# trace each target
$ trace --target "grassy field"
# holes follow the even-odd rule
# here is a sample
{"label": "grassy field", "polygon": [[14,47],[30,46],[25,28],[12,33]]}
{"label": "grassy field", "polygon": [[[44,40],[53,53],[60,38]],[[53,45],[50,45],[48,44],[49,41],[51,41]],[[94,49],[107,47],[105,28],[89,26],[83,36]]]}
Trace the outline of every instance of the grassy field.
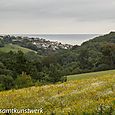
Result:
{"label": "grassy field", "polygon": [[[37,109],[43,108],[43,115],[93,115],[115,115],[115,72],[113,69],[112,71],[100,72],[84,74],[81,74],[81,78],[80,79],[80,75],[75,75],[73,78],[73,75],[71,79],[75,80],[71,80],[64,83],[60,83],[53,85],[37,86],[16,90],[4,91],[0,92],[0,109],[5,108],[14,108],[18,109],[22,108]],[[87,78],[88,79],[84,79],[86,74]],[[69,78],[70,80],[70,76],[69,75]],[[36,114],[34,115],[39,115],[37,114]]]}
{"label": "grassy field", "polygon": [[[17,52],[17,51],[21,50],[22,52],[26,53],[30,51],[34,51],[27,48],[21,47],[17,45],[14,45],[14,44],[6,44],[5,47],[2,47],[0,49],[1,52],[6,52],[6,53],[10,51]],[[35,52],[35,51],[34,52]]]}
{"label": "grassy field", "polygon": [[104,75],[115,74],[115,70],[107,70],[109,71],[104,71],[96,72],[86,73],[82,74],[72,75],[67,76],[67,79],[70,80],[75,80],[88,78],[93,77],[103,76]]}

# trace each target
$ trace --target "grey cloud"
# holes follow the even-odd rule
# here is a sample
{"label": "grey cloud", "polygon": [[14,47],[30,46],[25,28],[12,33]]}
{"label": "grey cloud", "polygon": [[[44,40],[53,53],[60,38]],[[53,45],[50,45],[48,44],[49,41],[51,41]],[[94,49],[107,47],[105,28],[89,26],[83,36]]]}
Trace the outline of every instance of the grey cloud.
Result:
{"label": "grey cloud", "polygon": [[60,20],[67,22],[69,20],[73,21],[73,26],[77,21],[77,23],[82,22],[95,22],[93,23],[100,21],[108,21],[113,23],[115,18],[114,11],[115,13],[115,1],[113,0],[0,0],[0,21],[5,23],[5,21],[10,23],[10,20],[14,20],[14,22],[19,20],[23,22],[25,20],[32,22],[36,20],[38,20],[42,23],[49,23],[49,20],[53,20],[56,23],[60,23]]}
{"label": "grey cloud", "polygon": [[96,0],[57,0],[36,0],[9,0],[9,2],[6,1],[8,0],[2,0],[0,3],[1,7],[0,8],[0,12],[1,16],[7,15],[19,15],[24,16],[31,17],[31,16],[40,18],[43,17],[50,18],[54,17],[58,18],[74,18],[80,20],[85,20],[85,19],[90,21],[91,20],[95,20],[96,18],[100,20],[105,18],[110,19],[114,19],[115,17],[113,14],[115,10],[115,4],[114,0],[100,0],[102,1]]}

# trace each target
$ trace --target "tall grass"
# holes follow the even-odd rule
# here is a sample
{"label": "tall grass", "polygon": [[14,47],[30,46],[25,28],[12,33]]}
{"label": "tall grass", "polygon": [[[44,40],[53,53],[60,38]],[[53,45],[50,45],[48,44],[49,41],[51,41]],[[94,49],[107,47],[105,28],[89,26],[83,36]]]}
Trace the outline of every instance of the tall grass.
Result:
{"label": "tall grass", "polygon": [[49,85],[38,87],[33,87],[16,90],[13,90],[0,92],[0,108],[18,108],[16,109],[23,108],[35,109],[38,108],[43,108],[43,114],[46,115],[94,115],[115,115],[115,75],[114,73],[112,74],[105,74],[98,76],[89,77],[86,79],[81,79],[70,81],[64,83],[60,83],[53,85]]}

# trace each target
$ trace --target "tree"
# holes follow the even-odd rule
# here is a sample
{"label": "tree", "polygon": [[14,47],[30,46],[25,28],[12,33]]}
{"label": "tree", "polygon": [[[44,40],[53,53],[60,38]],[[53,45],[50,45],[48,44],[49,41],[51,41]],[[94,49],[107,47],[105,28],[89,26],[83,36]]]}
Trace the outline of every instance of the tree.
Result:
{"label": "tree", "polygon": [[8,90],[14,87],[14,79],[10,76],[6,75],[8,76],[4,75],[0,75],[0,83],[3,89]]}
{"label": "tree", "polygon": [[88,60],[89,56],[89,53],[87,49],[86,48],[82,48],[80,51],[78,58],[79,64],[81,69],[88,69],[90,67],[89,64]]}
{"label": "tree", "polygon": [[107,44],[109,43],[105,44],[102,46],[102,51],[104,58],[103,56],[104,63],[110,65],[111,70],[112,69],[115,68],[115,44],[113,43],[111,43]]}
{"label": "tree", "polygon": [[2,39],[0,39],[0,47],[4,47],[4,43]]}
{"label": "tree", "polygon": [[61,71],[58,69],[57,68],[57,67],[52,64],[51,63],[49,70],[49,77],[48,78],[49,82],[55,83],[61,81],[63,76],[62,75]]}
{"label": "tree", "polygon": [[22,88],[32,86],[33,84],[32,80],[30,75],[28,75],[24,72],[22,72],[22,74],[17,77],[15,81],[16,88]]}

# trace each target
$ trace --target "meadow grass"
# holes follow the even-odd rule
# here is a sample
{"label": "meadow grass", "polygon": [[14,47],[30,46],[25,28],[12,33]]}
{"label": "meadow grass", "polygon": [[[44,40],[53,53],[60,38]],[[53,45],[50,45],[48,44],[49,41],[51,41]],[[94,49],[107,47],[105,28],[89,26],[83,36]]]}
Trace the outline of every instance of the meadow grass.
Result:
{"label": "meadow grass", "polygon": [[[19,109],[23,108],[36,109],[43,108],[43,115],[115,115],[115,75],[114,71],[109,71],[110,73],[105,75],[102,71],[103,74],[92,76],[94,77],[87,77],[87,79],[81,79],[66,81],[68,82],[54,84],[42,86],[33,86],[33,87],[16,90],[14,90],[4,91],[0,92],[0,109],[9,108],[15,108]],[[107,72],[104,73],[108,73],[108,70]],[[34,114],[37,115],[39,114]]]}
{"label": "meadow grass", "polygon": [[115,70],[109,70],[107,71],[94,72],[86,73],[81,74],[71,75],[67,76],[68,81],[71,80],[86,79],[84,78],[94,77],[103,76],[104,75],[115,74]]}
{"label": "meadow grass", "polygon": [[17,45],[11,44],[6,44],[5,46],[0,48],[1,53],[2,52],[5,52],[6,53],[11,51],[16,52],[20,51],[19,50],[25,53],[30,52],[28,51],[36,52],[32,50],[27,48],[22,47]]}

